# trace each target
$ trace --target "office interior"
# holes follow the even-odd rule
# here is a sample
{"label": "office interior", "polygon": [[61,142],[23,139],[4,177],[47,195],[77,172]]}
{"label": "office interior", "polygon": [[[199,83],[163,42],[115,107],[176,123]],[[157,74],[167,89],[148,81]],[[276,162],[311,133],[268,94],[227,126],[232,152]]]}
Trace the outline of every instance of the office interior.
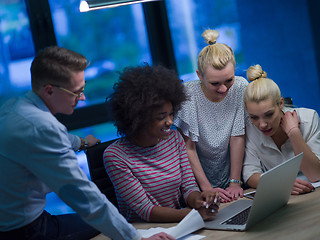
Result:
{"label": "office interior", "polygon": [[[206,43],[201,36],[203,31],[209,28],[218,30],[220,34],[218,41],[229,45],[234,51],[236,58],[236,75],[246,76],[246,69],[255,64],[260,64],[268,74],[279,86],[284,97],[292,97],[294,107],[305,107],[315,109],[319,114],[320,92],[320,17],[318,13],[320,9],[320,2],[316,0],[196,0],[162,0],[82,13],[78,11],[80,0],[0,0],[0,106],[11,97],[18,97],[31,89],[29,68],[33,58],[38,51],[47,46],[56,45],[76,51],[87,57],[90,63],[85,73],[86,80],[85,101],[80,103],[72,115],[57,115],[58,119],[73,133],[82,137],[92,134],[104,141],[118,137],[111,120],[110,112],[105,105],[105,100],[112,92],[112,87],[120,71],[127,66],[135,66],[143,64],[161,64],[176,71],[183,81],[196,80],[197,56]],[[54,214],[73,212],[70,208],[63,203],[53,193],[48,198],[47,210]],[[89,175],[85,154],[82,152],[77,154],[81,168]]]}

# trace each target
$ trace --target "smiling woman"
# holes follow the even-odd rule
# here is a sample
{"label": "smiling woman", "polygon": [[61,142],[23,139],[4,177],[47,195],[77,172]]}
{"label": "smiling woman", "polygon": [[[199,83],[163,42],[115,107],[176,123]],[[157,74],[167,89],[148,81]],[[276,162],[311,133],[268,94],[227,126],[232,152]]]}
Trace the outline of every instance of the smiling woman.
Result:
{"label": "smiling woman", "polygon": [[[152,67],[147,65],[135,68],[133,67],[125,68],[124,71],[120,74],[119,81],[115,82],[114,92],[107,100],[110,105],[117,130],[120,135],[129,138],[135,137],[137,139],[146,126],[150,125],[151,121],[158,120],[155,115],[160,114],[162,109],[167,102],[172,103],[172,110],[164,114],[171,118],[170,125],[171,127],[173,114],[179,110],[182,102],[186,100],[186,97],[184,92],[182,83],[177,74],[173,71],[161,66]],[[156,108],[158,112],[154,112]]]}
{"label": "smiling woman", "polygon": [[182,106],[181,110],[177,114],[174,120],[174,124],[180,129],[183,134],[192,168],[201,189],[207,191],[219,191],[221,197],[223,201],[228,202],[232,201],[242,196],[243,192],[241,185],[241,172],[244,153],[245,115],[244,109],[243,96],[247,81],[243,78],[239,76],[235,76],[235,56],[232,49],[228,45],[218,42],[219,33],[215,30],[208,29],[203,32],[202,36],[207,44],[200,52],[198,58],[198,68],[196,72],[200,80],[189,81],[184,83],[188,99]]}
{"label": "smiling woman", "polygon": [[[121,74],[119,80],[115,85],[115,92],[110,96],[109,103],[113,111],[114,121],[119,133],[122,137],[107,148],[104,153],[104,163],[107,171],[115,187],[120,211],[129,221],[171,222],[179,221],[189,213],[192,207],[198,209],[204,219],[210,219],[215,216],[211,209],[217,210],[217,206],[206,209],[202,205],[205,201],[210,205],[214,199],[215,193],[200,193],[189,163],[183,138],[177,130],[171,129],[174,115],[180,108],[182,102],[187,99],[181,82],[176,73],[161,66],[151,67],[147,65],[142,67],[126,68]],[[189,208],[184,209],[186,203]]]}

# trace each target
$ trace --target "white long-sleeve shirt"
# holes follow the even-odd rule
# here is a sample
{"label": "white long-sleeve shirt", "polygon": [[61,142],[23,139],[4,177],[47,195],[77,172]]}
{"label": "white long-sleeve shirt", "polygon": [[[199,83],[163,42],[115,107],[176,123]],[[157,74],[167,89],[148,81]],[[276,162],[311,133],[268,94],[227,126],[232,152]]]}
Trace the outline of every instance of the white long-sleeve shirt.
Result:
{"label": "white long-sleeve shirt", "polygon": [[[245,182],[255,173],[262,173],[278,165],[294,156],[294,152],[289,139],[281,146],[281,152],[277,147],[271,137],[265,135],[250,122],[249,122],[246,128],[246,143],[245,156],[243,166],[243,178]],[[320,161],[320,125],[319,116],[315,110],[303,108],[295,108],[300,122],[299,128],[303,138],[312,151],[318,158]],[[293,111],[293,108],[284,108],[283,111]]]}

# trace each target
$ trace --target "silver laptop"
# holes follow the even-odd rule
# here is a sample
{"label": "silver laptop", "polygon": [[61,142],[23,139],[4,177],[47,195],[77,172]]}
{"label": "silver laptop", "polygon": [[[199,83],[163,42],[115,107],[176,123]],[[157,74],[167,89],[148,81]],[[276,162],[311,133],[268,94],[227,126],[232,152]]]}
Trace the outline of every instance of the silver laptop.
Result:
{"label": "silver laptop", "polygon": [[262,174],[257,187],[253,200],[238,200],[225,208],[221,209],[214,220],[205,222],[205,228],[209,229],[224,230],[231,230],[244,231],[251,227],[273,213],[280,208],[286,205],[289,199],[293,185],[297,176],[303,156],[303,153],[302,153],[290,159]]}

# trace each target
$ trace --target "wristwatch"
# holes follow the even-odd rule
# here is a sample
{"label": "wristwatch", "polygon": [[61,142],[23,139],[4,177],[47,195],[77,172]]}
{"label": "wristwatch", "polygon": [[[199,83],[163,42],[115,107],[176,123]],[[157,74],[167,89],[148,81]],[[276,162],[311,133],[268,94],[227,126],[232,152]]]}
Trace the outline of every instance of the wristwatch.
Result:
{"label": "wristwatch", "polygon": [[80,138],[81,142],[80,146],[79,151],[85,150],[88,146],[88,142],[86,138]]}

